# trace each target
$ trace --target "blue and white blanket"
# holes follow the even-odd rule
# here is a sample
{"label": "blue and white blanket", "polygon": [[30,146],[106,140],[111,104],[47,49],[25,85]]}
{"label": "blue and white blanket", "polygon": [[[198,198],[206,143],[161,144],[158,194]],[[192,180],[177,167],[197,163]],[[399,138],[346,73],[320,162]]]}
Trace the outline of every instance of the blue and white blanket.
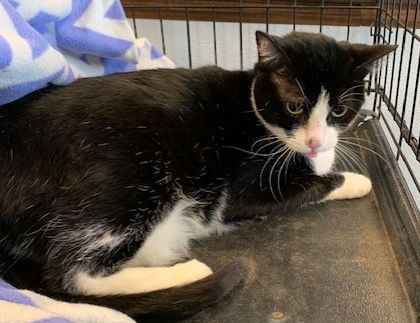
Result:
{"label": "blue and white blanket", "polygon": [[104,75],[117,72],[132,71],[140,68],[173,67],[173,63],[145,39],[136,40],[132,32],[119,0],[0,0],[0,105],[13,101],[50,83],[61,85],[68,84],[77,78]]}
{"label": "blue and white blanket", "polygon": [[[125,16],[119,0],[0,0],[0,105],[8,103],[49,84],[65,85],[80,77],[96,76],[139,69],[166,67],[174,67],[173,63],[158,50],[145,38],[135,39]],[[59,302],[27,290],[18,290],[0,279],[0,322],[43,322],[47,323],[82,322],[133,322],[128,316],[110,309],[91,305]]]}
{"label": "blue and white blanket", "polygon": [[127,323],[133,323],[134,321],[124,314],[108,308],[85,304],[72,304],[64,302],[56,301],[52,299],[27,290],[19,290],[0,280],[0,322],[9,323],[19,323],[23,322],[42,323],[64,323],[79,322],[100,323],[104,322]]}

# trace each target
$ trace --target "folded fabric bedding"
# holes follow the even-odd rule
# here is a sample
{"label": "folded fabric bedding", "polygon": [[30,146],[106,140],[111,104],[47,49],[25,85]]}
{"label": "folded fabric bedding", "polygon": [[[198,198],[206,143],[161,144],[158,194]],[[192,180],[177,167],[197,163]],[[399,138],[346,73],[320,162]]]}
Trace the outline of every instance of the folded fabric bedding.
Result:
{"label": "folded fabric bedding", "polygon": [[50,83],[58,85],[65,85],[80,77],[99,76],[119,72],[133,71],[139,68],[173,67],[173,63],[145,39],[136,40],[124,13],[120,0],[0,0],[0,105],[13,101]]}
{"label": "folded fabric bedding", "polygon": [[81,322],[100,323],[104,322],[127,323],[135,322],[124,314],[108,308],[85,304],[74,304],[56,301],[52,299],[27,290],[19,290],[1,280],[0,281],[0,322],[15,322],[60,323]]}

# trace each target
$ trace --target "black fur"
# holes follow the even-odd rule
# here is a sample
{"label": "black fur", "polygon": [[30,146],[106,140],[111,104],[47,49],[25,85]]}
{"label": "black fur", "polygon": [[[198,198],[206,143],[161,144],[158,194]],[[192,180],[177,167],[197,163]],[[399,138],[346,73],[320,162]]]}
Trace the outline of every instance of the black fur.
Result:
{"label": "black fur", "polygon": [[[261,150],[260,155],[247,153],[257,140],[267,137],[267,131],[255,115],[250,100],[252,80],[256,80],[255,86],[257,106],[265,120],[290,131],[306,120],[291,117],[285,110],[272,76],[292,84],[298,78],[310,102],[315,102],[322,84],[332,95],[332,106],[338,96],[350,87],[361,83],[366,73],[362,60],[371,64],[371,56],[352,55],[354,48],[325,37],[297,33],[281,39],[269,36],[278,51],[274,59],[262,60],[253,71],[228,71],[215,67],[206,67],[194,70],[179,69],[145,71],[79,80],[64,88],[51,87],[0,108],[0,275],[18,287],[36,290],[62,299],[81,301],[114,307],[135,317],[147,315],[180,316],[192,313],[224,296],[238,283],[242,270],[236,265],[189,286],[144,295],[97,297],[73,296],[72,275],[79,269],[89,270],[93,274],[110,274],[117,271],[124,262],[131,258],[176,200],[178,191],[201,202],[199,209],[190,211],[210,221],[223,193],[229,194],[224,215],[226,222],[275,213],[284,208],[295,208],[307,202],[317,201],[342,184],[343,178],[340,174],[317,176],[304,156],[298,154],[281,179],[281,188],[272,195],[273,184],[268,172],[262,172],[269,149]],[[98,248],[88,252],[83,229],[96,228],[98,236],[105,230],[125,235],[125,240],[111,250]],[[351,112],[341,119],[328,121],[344,128],[350,123],[361,104],[353,103]],[[356,97],[364,90],[359,87],[352,91]],[[312,108],[309,104],[305,106],[307,116]],[[280,171],[274,169],[274,179]]]}

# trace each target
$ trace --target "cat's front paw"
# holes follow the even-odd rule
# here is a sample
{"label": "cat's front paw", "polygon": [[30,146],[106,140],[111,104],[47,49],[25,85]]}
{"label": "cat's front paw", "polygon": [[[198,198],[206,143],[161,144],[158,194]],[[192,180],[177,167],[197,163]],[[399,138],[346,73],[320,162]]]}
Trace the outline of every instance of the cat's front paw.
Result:
{"label": "cat's front paw", "polygon": [[349,199],[358,198],[362,197],[366,195],[370,192],[372,188],[372,184],[369,178],[363,175],[355,173],[349,172],[344,172],[340,174],[344,177],[343,184],[335,189],[330,193],[327,196],[324,200],[328,200]]}

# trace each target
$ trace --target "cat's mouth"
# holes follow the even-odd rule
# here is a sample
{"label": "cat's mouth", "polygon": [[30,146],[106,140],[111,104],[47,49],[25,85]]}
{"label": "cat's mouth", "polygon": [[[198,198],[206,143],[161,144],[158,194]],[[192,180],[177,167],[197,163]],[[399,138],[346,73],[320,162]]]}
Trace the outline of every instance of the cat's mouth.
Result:
{"label": "cat's mouth", "polygon": [[321,147],[315,149],[311,149],[307,147],[305,147],[299,146],[294,143],[286,143],[286,145],[293,151],[300,154],[305,157],[309,159],[314,159],[318,157],[321,154],[333,151],[335,149],[335,145],[327,144]]}
{"label": "cat's mouth", "polygon": [[310,150],[303,153],[304,156],[308,158],[315,158],[319,155],[318,154],[329,151],[331,149],[333,149],[333,147],[324,147],[326,148],[320,147],[322,148],[314,149]]}
{"label": "cat's mouth", "polygon": [[327,152],[335,148],[335,145],[327,144],[315,149],[310,149],[310,148],[300,144],[296,142],[296,140],[291,139],[293,140],[287,139],[289,140],[284,140],[284,142],[288,148],[295,152],[300,154],[307,158],[312,159],[316,158],[319,154]]}
{"label": "cat's mouth", "polygon": [[312,151],[308,152],[310,153],[303,154],[308,158],[316,158],[318,156],[318,152]]}

